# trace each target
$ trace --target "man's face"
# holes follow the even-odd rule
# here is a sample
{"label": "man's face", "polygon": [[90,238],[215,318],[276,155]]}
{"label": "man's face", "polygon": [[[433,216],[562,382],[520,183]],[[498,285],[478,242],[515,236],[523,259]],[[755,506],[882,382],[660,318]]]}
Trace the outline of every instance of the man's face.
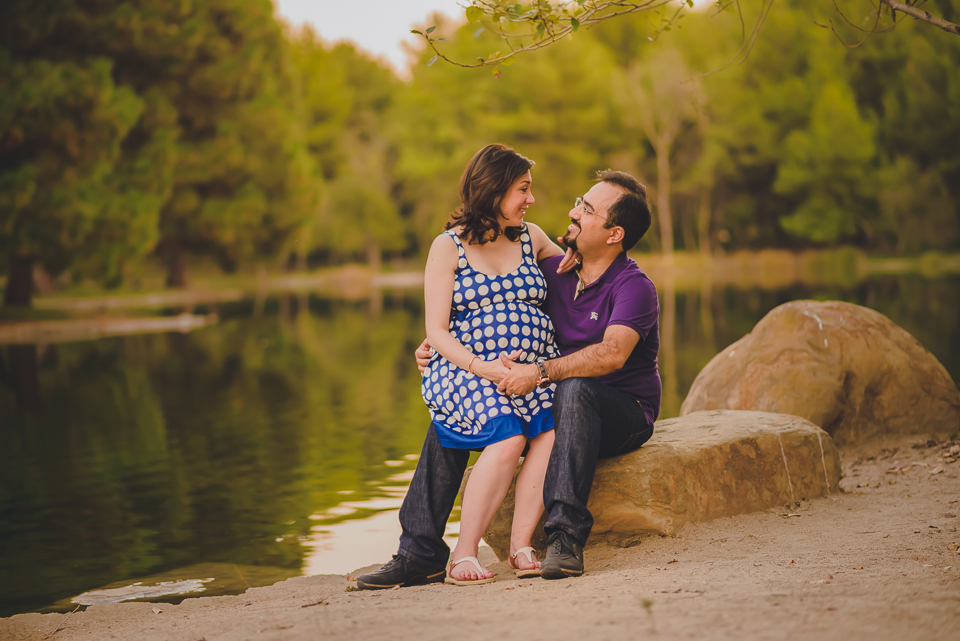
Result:
{"label": "man's face", "polygon": [[593,249],[605,244],[614,228],[605,228],[610,208],[620,197],[623,191],[619,187],[610,183],[601,182],[594,185],[582,198],[582,202],[569,211],[571,222],[562,239],[566,246],[574,249],[587,256]]}

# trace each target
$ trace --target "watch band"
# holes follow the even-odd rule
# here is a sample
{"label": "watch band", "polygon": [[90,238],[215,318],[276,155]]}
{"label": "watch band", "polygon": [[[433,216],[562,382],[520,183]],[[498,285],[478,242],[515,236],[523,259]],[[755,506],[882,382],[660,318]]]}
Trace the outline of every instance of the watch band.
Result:
{"label": "watch band", "polygon": [[552,382],[548,374],[547,374],[543,360],[537,360],[536,365],[538,369],[539,374],[539,378],[537,382],[537,388],[544,389],[550,386]]}

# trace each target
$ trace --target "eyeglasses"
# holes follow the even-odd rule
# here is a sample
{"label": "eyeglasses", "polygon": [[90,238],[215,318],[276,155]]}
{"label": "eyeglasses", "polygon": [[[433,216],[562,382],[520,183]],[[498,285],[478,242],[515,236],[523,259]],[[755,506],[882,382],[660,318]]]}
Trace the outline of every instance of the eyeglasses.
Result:
{"label": "eyeglasses", "polygon": [[607,218],[596,213],[592,209],[584,200],[581,196],[575,199],[575,204],[574,208],[581,208],[582,212],[588,215],[595,216],[603,220],[607,220]]}

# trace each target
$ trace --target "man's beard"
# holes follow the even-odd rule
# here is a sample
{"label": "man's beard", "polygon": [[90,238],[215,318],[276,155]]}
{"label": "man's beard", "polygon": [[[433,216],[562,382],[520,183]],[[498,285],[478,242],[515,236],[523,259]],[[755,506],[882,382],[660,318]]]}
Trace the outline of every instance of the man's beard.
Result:
{"label": "man's beard", "polygon": [[567,248],[573,249],[574,251],[578,251],[577,242],[577,237],[580,231],[580,227],[574,223],[577,227],[576,235],[569,230],[564,234],[561,240]]}

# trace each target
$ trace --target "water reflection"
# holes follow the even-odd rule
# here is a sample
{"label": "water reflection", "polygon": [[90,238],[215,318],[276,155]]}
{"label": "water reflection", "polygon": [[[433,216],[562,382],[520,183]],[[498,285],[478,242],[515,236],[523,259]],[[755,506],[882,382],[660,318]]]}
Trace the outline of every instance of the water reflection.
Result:
{"label": "water reflection", "polygon": [[[0,347],[0,550],[0,616],[32,610],[57,602],[71,610],[70,599],[92,589],[125,586],[152,576],[169,581],[227,576],[235,568],[261,568],[216,589],[230,593],[302,573],[343,573],[389,558],[400,535],[396,515],[428,421],[411,356],[423,333],[421,292],[391,292],[356,301],[335,301],[305,294],[219,304],[220,325],[187,334],[136,336],[45,346]],[[720,350],[744,335],[773,307],[791,300],[807,298],[846,300],[875,308],[914,335],[942,361],[956,381],[960,376],[960,279],[887,276],[856,283],[760,286],[748,288],[663,278],[657,281],[662,307],[661,371],[664,379],[663,417],[675,416],[696,374]],[[186,573],[202,563],[217,563],[218,573]]]}

